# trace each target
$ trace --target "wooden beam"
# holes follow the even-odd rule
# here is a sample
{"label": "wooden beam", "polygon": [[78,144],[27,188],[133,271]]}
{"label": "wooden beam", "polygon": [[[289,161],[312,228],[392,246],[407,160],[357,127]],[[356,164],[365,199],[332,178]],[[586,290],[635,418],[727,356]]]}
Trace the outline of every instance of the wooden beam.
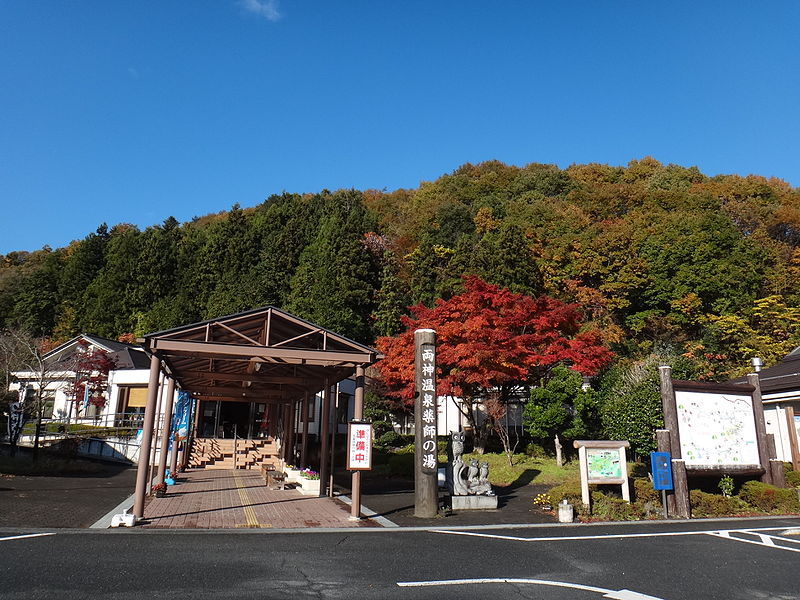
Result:
{"label": "wooden beam", "polygon": [[247,373],[233,373],[211,372],[200,370],[184,370],[179,374],[186,379],[193,379],[193,378],[218,381],[245,381],[257,383],[293,385],[306,385],[316,383],[322,384],[321,380],[317,381],[306,378],[298,377],[273,376]]}
{"label": "wooden beam", "polygon": [[[275,398],[286,398],[291,395],[271,389],[255,388],[244,388],[220,386],[194,386],[187,388],[189,391],[203,394],[218,395],[232,397],[245,397],[253,399],[264,398],[268,397]],[[298,393],[294,391],[294,396]]]}
{"label": "wooden beam", "polygon": [[248,360],[253,357],[281,359],[290,363],[303,363],[333,366],[345,363],[360,364],[364,363],[371,364],[375,359],[375,354],[366,352],[320,351],[315,350],[280,348],[274,348],[204,342],[195,342],[175,340],[154,339],[152,343],[152,351],[159,353],[175,354],[201,357],[241,357]]}

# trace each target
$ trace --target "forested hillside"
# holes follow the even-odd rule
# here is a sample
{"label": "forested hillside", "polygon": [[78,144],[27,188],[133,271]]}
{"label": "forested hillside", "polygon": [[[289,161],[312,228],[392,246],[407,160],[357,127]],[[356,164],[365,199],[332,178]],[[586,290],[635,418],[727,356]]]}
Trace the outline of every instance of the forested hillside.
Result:
{"label": "forested hillside", "polygon": [[142,231],[128,224],[103,226],[68,247],[6,254],[0,266],[0,328],[16,327],[62,340],[84,331],[110,337],[141,334],[268,304],[278,306],[366,343],[396,333],[406,305],[448,297],[460,289],[462,274],[477,274],[489,282],[533,295],[545,293],[580,306],[589,328],[597,329],[619,357],[646,357],[666,349],[689,362],[693,376],[721,380],[746,368],[748,359],[757,353],[770,365],[800,342],[800,192],[782,181],[755,176],[704,176],[697,168],[663,164],[647,157],[621,168],[589,163],[562,169],[541,163],[518,167],[493,162],[465,166],[415,189],[390,192],[354,190],[273,196],[253,208],[231,210],[180,224],[172,218]]}

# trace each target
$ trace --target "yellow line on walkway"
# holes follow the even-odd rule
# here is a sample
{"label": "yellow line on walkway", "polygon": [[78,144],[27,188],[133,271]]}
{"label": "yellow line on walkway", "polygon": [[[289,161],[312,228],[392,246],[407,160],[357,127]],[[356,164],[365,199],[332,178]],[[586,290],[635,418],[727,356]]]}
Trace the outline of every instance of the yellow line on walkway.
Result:
{"label": "yellow line on walkway", "polygon": [[239,495],[247,523],[246,522],[247,527],[260,527],[254,510],[252,506],[250,506],[251,502],[246,488],[238,473],[234,472],[234,476]]}

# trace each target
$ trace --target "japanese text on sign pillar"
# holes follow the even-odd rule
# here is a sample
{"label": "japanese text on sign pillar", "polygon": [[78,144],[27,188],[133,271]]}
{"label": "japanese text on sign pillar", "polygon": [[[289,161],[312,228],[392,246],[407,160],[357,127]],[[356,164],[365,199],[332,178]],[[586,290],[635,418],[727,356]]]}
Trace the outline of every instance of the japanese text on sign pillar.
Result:
{"label": "japanese text on sign pillar", "polygon": [[424,472],[431,472],[437,470],[437,411],[436,400],[435,351],[433,345],[425,344],[420,347],[421,355],[419,382],[420,380],[419,398],[422,404],[421,416],[422,422],[416,425],[421,428],[422,467]]}

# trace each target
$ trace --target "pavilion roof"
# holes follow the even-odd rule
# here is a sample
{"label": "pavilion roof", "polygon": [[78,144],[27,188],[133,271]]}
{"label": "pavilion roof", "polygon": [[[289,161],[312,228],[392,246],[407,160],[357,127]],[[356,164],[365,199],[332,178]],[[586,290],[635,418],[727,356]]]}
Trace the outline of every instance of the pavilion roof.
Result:
{"label": "pavilion roof", "polygon": [[282,402],[302,397],[305,392],[313,394],[324,388],[326,378],[332,384],[353,374],[357,365],[367,366],[381,357],[375,350],[275,307],[269,306],[145,335],[141,341],[147,352],[158,357],[181,388],[202,399],[239,401]]}

